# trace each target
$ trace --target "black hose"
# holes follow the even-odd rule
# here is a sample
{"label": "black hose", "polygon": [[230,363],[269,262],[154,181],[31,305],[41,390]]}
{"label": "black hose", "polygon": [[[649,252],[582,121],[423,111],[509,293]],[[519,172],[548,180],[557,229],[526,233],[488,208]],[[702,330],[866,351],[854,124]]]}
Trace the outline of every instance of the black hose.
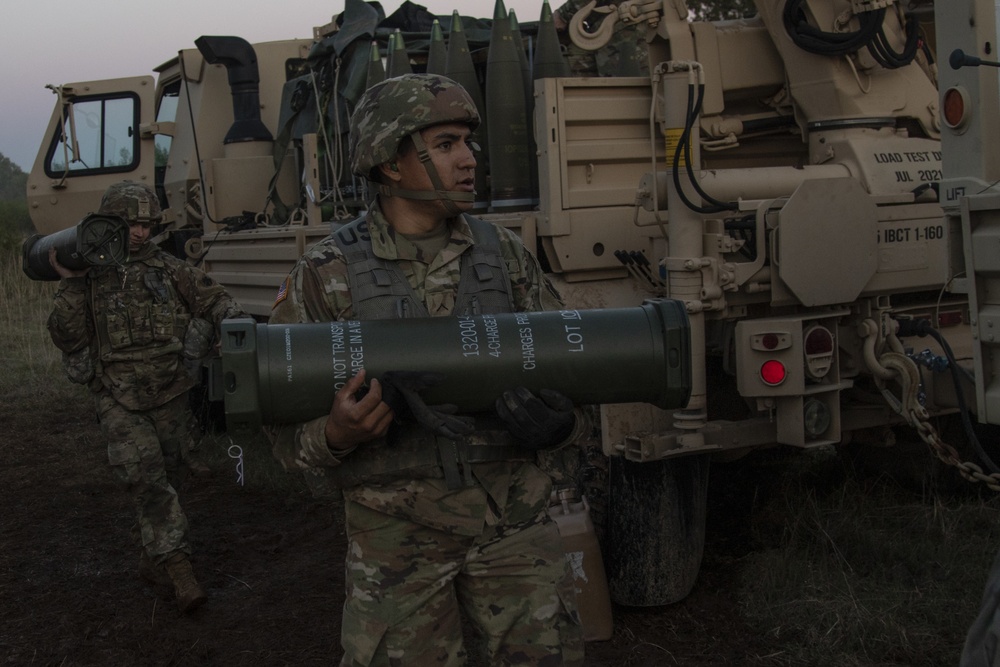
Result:
{"label": "black hose", "polygon": [[786,31],[797,46],[808,52],[829,57],[850,56],[865,47],[872,56],[883,68],[892,69],[906,66],[912,62],[918,49],[925,48],[918,20],[913,13],[906,14],[904,28],[906,39],[902,51],[898,52],[893,49],[884,31],[884,25],[887,9],[881,8],[855,14],[859,24],[859,30],[847,32],[826,32],[810,25],[802,8],[804,0],[787,0],[783,9],[783,21]]}
{"label": "black hose", "polygon": [[[714,214],[726,211],[738,211],[737,203],[728,203],[722,202],[712,197],[703,190],[695,176],[692,161],[690,145],[691,134],[702,105],[704,96],[704,85],[699,86],[699,94],[696,103],[693,83],[688,85],[688,92],[685,125],[674,154],[672,165],[672,175],[675,188],[683,204],[692,211],[702,214]],[[681,186],[680,179],[680,165],[681,151],[683,151],[688,179],[700,197],[709,202],[710,206],[701,206],[693,203],[687,196]]]}
{"label": "black hose", "polygon": [[942,347],[949,362],[949,369],[951,373],[964,429],[969,440],[984,466],[992,474],[1000,474],[1000,469],[997,465],[984,450],[974,430],[961,382],[961,371],[950,345],[940,332],[932,327],[930,321],[923,319],[918,320],[898,320],[900,327],[898,335],[903,336],[931,336]]}

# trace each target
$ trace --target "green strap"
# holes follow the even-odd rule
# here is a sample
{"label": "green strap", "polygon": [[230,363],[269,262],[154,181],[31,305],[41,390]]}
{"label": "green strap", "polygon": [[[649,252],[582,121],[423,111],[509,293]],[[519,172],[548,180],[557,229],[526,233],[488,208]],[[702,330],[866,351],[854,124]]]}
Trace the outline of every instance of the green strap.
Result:
{"label": "green strap", "polygon": [[[457,441],[441,437],[436,437],[436,442],[439,462],[443,471],[446,484],[449,489],[454,490],[467,486],[471,486],[471,480],[463,480],[463,475],[459,470],[459,458]],[[471,471],[468,466],[462,466],[465,478],[471,477]]]}
{"label": "green strap", "polygon": [[[282,225],[288,222],[291,215],[291,208],[283,202],[277,189],[277,185],[288,147],[291,143],[293,130],[296,122],[301,113],[308,105],[305,100],[298,104],[291,104],[292,112],[274,140],[272,157],[274,168],[274,173],[269,183],[267,201],[273,205],[273,218],[276,224]],[[293,99],[300,94],[299,86],[305,84],[305,95],[311,95],[305,80],[301,80],[296,86],[296,90],[292,94]]]}

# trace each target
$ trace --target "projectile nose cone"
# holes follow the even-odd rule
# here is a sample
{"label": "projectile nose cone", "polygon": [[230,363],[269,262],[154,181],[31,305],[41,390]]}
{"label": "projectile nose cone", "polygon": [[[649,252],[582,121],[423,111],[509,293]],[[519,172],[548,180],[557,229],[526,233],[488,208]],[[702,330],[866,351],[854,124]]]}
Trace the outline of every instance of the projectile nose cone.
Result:
{"label": "projectile nose cone", "polygon": [[493,19],[495,21],[507,20],[507,11],[503,0],[496,0]]}
{"label": "projectile nose cone", "polygon": [[540,22],[550,22],[553,20],[553,16],[550,4],[549,4],[548,0],[543,0],[543,2],[540,14]]}

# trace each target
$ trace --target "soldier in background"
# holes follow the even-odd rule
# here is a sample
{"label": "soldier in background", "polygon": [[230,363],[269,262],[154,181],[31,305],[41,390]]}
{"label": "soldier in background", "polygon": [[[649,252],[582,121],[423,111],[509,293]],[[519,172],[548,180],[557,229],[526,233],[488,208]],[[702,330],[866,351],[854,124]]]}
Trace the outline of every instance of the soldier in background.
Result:
{"label": "soldier in background", "polygon": [[[491,664],[580,666],[583,659],[583,640],[573,584],[556,527],[547,512],[552,482],[536,463],[541,453],[572,444],[590,422],[561,394],[513,387],[497,400],[497,413],[460,417],[443,408],[423,404],[419,391],[434,384],[434,373],[388,373],[367,383],[363,369],[338,389],[329,414],[309,422],[272,428],[274,454],[287,470],[302,470],[315,489],[337,487],[344,495],[348,539],[342,639],[344,665],[465,665],[467,657],[461,624],[462,612],[477,626]],[[351,162],[354,173],[370,180],[378,193],[369,213],[333,233],[304,254],[280,288],[270,321],[276,323],[385,319],[558,309],[562,303],[534,258],[511,231],[465,214],[473,207],[475,160],[471,135],[481,118],[468,93],[454,81],[437,75],[411,74],[387,80],[368,89],[351,118]]]}
{"label": "soldier in background", "polygon": [[1000,667],[1000,552],[995,557],[985,585],[979,611],[968,631],[958,667]]}
{"label": "soldier in background", "polygon": [[[588,4],[589,0],[568,0],[553,13],[553,19],[561,41],[566,49],[566,60],[571,72],[575,76],[649,76],[647,32],[651,29],[645,22],[626,24],[619,20],[615,22],[612,35],[607,44],[595,51],[589,51],[576,46],[570,39],[567,32],[572,17],[583,7]],[[585,25],[592,21],[595,28],[603,20],[610,20],[614,14],[592,13]],[[598,0],[597,7],[611,4],[606,0]]]}
{"label": "soldier in background", "polygon": [[150,242],[151,226],[161,218],[161,208],[154,191],[145,184],[123,181],[106,189],[98,213],[121,216],[129,224],[129,258],[126,264],[73,271],[57,263],[53,247],[48,259],[61,278],[47,326],[53,341],[63,353],[65,370],[72,381],[87,385],[93,393],[111,467],[134,498],[137,522],[132,531],[141,548],[139,573],[153,585],[172,585],[180,611],[187,613],[204,603],[207,598],[194,575],[188,556],[192,550],[188,537],[188,522],[177,497],[186,471],[187,450],[193,440],[188,392],[198,381],[191,370],[210,351],[223,318],[243,315],[242,308],[211,278],[202,271],[166,253]]}

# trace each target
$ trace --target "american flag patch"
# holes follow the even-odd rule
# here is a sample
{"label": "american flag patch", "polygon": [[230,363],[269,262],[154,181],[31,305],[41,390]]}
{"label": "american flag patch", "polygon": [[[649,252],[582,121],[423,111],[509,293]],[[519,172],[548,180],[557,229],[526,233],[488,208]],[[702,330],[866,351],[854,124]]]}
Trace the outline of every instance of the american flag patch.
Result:
{"label": "american flag patch", "polygon": [[289,278],[286,278],[282,283],[278,291],[273,307],[277,307],[280,303],[286,299],[288,294],[288,288]]}

